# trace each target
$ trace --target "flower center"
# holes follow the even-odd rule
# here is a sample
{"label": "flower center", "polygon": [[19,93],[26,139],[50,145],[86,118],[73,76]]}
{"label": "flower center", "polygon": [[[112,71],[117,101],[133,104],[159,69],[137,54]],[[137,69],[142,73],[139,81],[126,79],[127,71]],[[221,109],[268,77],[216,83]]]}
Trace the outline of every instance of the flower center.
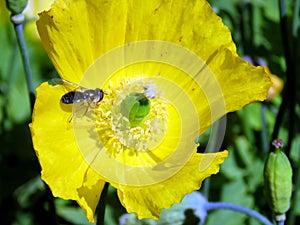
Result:
{"label": "flower center", "polygon": [[143,150],[147,151],[155,148],[162,142],[166,134],[168,118],[167,110],[168,106],[166,102],[161,96],[157,94],[156,86],[149,80],[142,79],[124,78],[121,82],[111,83],[109,85],[104,91],[105,95],[103,99],[98,105],[96,111],[96,128],[102,142],[108,149],[116,151],[118,153],[122,152],[126,149],[142,151]]}

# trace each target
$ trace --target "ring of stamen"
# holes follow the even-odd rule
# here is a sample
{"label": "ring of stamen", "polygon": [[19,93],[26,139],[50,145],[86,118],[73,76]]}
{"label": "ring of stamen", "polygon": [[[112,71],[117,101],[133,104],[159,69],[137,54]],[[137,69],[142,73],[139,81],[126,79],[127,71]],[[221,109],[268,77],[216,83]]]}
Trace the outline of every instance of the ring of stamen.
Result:
{"label": "ring of stamen", "polygon": [[157,96],[151,100],[151,107],[150,111],[137,126],[132,126],[127,115],[123,115],[120,108],[126,97],[132,93],[142,93],[147,85],[155,86],[154,84],[149,84],[149,81],[142,79],[129,79],[124,78],[121,82],[117,82],[116,84],[110,83],[108,88],[105,90],[106,96],[99,104],[96,110],[96,128],[102,143],[108,143],[113,147],[115,152],[118,153],[122,152],[126,149],[129,149],[137,151],[146,151],[154,148],[161,143],[165,135],[168,121],[167,104],[161,96]]}

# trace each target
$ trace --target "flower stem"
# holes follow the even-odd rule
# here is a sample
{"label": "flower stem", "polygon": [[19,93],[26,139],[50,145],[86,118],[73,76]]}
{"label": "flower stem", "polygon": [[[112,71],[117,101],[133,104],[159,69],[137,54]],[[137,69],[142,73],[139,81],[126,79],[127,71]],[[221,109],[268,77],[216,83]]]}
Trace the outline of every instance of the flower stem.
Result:
{"label": "flower stem", "polygon": [[[294,60],[298,58],[300,53],[299,51],[298,40],[297,35],[298,37],[298,32],[300,24],[299,22],[300,4],[300,0],[294,0],[293,3],[294,1],[293,9],[294,7],[292,23],[293,21],[292,28],[292,33],[293,43],[292,41],[294,52],[293,50],[293,54]],[[296,211],[297,199],[296,197],[293,197],[292,200],[290,211],[288,211],[287,216],[288,217],[287,222],[288,225],[292,225],[296,223],[296,219],[297,215]],[[295,166],[297,170],[294,171],[294,186],[295,188],[294,193],[298,193],[299,192],[300,178],[300,166],[295,165]],[[299,68],[295,65],[294,69],[295,69],[294,73],[295,73],[294,77],[296,78],[296,74],[299,74]],[[293,122],[294,121],[292,118],[288,118]],[[299,102],[299,99],[295,101],[295,102]],[[295,79],[292,81],[296,83]],[[296,95],[296,93],[293,94]]]}
{"label": "flower stem", "polygon": [[17,40],[21,55],[25,73],[27,85],[29,93],[30,101],[31,105],[31,109],[32,109],[34,104],[35,98],[35,91],[33,82],[32,73],[30,65],[30,62],[26,46],[26,44],[23,31],[23,21],[17,21],[17,22],[13,19],[16,17],[21,15],[23,14],[18,14],[20,15],[16,15],[12,16],[11,21],[13,22]]}
{"label": "flower stem", "polygon": [[231,203],[219,202],[209,202],[207,203],[206,204],[206,209],[207,211],[211,210],[222,209],[228,209],[239,212],[243,213],[252,217],[256,219],[265,225],[273,225],[268,219],[259,213],[255,211],[245,207]]}
{"label": "flower stem", "polygon": [[[226,116],[224,116],[217,120],[211,127],[211,131],[209,140],[207,146],[205,150],[205,153],[211,153],[219,151],[223,142],[224,137],[225,133],[226,125]],[[209,197],[210,183],[210,179],[208,178],[204,180],[202,189],[203,191],[203,195],[207,198]]]}
{"label": "flower stem", "polygon": [[266,117],[266,106],[263,102],[261,105],[261,117],[262,129],[261,133],[262,141],[263,152],[266,156],[268,154],[269,144],[267,128]]}
{"label": "flower stem", "polygon": [[[297,210],[298,200],[298,199],[295,195],[291,200],[291,205],[290,210],[289,210],[287,215],[288,219],[286,220],[288,225],[292,225],[296,224],[296,218],[298,215]],[[294,176],[295,179],[294,184],[295,189],[294,192],[296,196],[298,192],[299,192],[300,182],[300,166],[298,166],[297,171],[294,171],[295,175]]]}
{"label": "flower stem", "polygon": [[49,214],[48,213],[49,217],[47,218],[49,223],[49,224],[58,225],[58,220],[56,212],[56,207],[55,205],[53,196],[51,191],[48,185],[46,184],[45,183],[45,187],[46,197],[48,202],[49,208],[48,210]]}
{"label": "flower stem", "polygon": [[[280,18],[281,33],[283,49],[285,58],[286,66],[286,84],[281,105],[277,116],[272,136],[272,140],[277,139],[279,131],[286,109],[288,109],[289,115],[289,123],[288,125],[289,135],[287,143],[287,154],[289,153],[291,146],[292,140],[294,136],[295,130],[294,124],[295,112],[295,106],[294,108],[295,100],[295,91],[296,77],[293,59],[291,51],[291,47],[290,45],[287,24],[287,17],[286,0],[279,0]],[[293,45],[293,50],[295,47]]]}
{"label": "flower stem", "polygon": [[292,30],[293,37],[297,37],[298,31],[300,25],[299,20],[300,4],[300,0],[295,0],[294,3],[293,21],[293,32]]}
{"label": "flower stem", "polygon": [[105,219],[104,221],[105,216],[106,200],[108,192],[109,183],[105,183],[104,188],[103,188],[99,202],[99,204],[97,210],[97,220],[96,224],[99,225],[104,225],[105,221]]}

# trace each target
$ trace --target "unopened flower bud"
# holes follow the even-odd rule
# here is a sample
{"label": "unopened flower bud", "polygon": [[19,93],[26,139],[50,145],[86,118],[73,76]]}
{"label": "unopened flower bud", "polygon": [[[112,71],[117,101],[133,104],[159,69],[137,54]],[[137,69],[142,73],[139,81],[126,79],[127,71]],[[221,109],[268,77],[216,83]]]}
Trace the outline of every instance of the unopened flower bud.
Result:
{"label": "unopened flower bud", "polygon": [[6,4],[7,8],[11,11],[12,15],[14,15],[21,14],[25,8],[27,4],[28,1],[26,0],[6,0]]}
{"label": "unopened flower bud", "polygon": [[285,213],[289,209],[292,190],[292,169],[289,161],[287,157],[284,152],[283,152],[278,148],[276,148],[275,151],[270,153],[266,162],[264,170],[264,174],[265,192],[269,206],[276,215],[280,215]]}

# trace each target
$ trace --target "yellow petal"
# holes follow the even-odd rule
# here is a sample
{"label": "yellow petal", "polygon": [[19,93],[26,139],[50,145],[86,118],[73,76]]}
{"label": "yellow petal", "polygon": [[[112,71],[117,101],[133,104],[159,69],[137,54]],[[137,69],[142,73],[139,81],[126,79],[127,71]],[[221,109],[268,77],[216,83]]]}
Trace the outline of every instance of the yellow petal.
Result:
{"label": "yellow petal", "polygon": [[262,101],[266,99],[269,88],[271,84],[270,79],[263,67],[254,67],[248,62],[239,57],[234,56],[229,50],[225,48],[221,48],[216,55],[209,60],[208,65],[210,69],[216,77],[221,88],[225,99],[226,105],[226,112],[231,112],[237,110],[250,103],[256,101]]}
{"label": "yellow petal", "polygon": [[90,223],[95,222],[94,217],[95,212],[100,196],[106,182],[100,179],[99,180],[99,175],[94,170],[90,169],[89,169],[85,175],[84,183],[83,183],[81,187],[77,189],[78,193],[78,197],[79,198],[75,199],[81,207],[85,212]]}
{"label": "yellow petal", "polygon": [[[175,1],[149,1],[145,2],[132,0],[112,1],[95,1],[81,0],[72,5],[70,0],[56,2],[49,12],[42,13],[38,25],[40,34],[45,47],[49,55],[61,76],[66,79],[77,83],[81,80],[88,67],[100,56],[112,49],[126,43],[142,40],[156,40],[169,41],[180,45],[197,54],[202,60],[208,64],[209,68],[216,77],[225,98],[226,112],[234,111],[251,102],[266,99],[266,90],[270,84],[267,76],[262,69],[256,68],[237,57],[235,47],[228,29],[213,11],[207,2],[203,0]],[[201,103],[201,107],[197,107],[202,128],[200,133],[207,129],[209,125],[224,114],[224,109],[213,118],[207,117],[208,108],[214,106]],[[200,89],[201,94],[189,92],[196,102],[203,102],[205,97]],[[173,78],[177,82],[183,82],[178,75],[179,79]],[[101,76],[97,79],[106,79]]]}
{"label": "yellow petal", "polygon": [[37,97],[32,118],[32,122],[30,125],[34,147],[42,168],[42,178],[49,186],[54,196],[60,197],[66,199],[76,200],[85,210],[90,221],[92,221],[94,211],[104,184],[105,183],[97,173],[90,169],[89,165],[85,162],[80,152],[77,147],[71,123],[69,123],[72,107],[66,107],[62,108],[60,101],[61,96],[66,92],[61,86],[51,86],[44,82],[37,90]]}
{"label": "yellow petal", "polygon": [[[80,187],[83,181],[83,174],[82,170],[85,171],[88,165],[83,163],[80,154],[77,149],[75,140],[73,136],[73,132],[68,121],[71,116],[71,108],[67,109],[69,111],[63,111],[60,105],[60,97],[65,93],[61,86],[51,86],[44,82],[37,90],[37,97],[32,118],[32,124],[30,125],[34,147],[39,158],[42,168],[42,177],[47,184],[55,183],[52,189],[54,196],[59,196],[66,195],[65,198],[69,199],[74,199],[76,195],[74,192],[74,185],[76,188]],[[61,176],[61,171],[64,171],[65,176]],[[73,185],[69,185],[70,180],[72,180]],[[64,164],[62,162],[64,161],[69,163]],[[69,140],[67,145],[65,140]]]}
{"label": "yellow petal", "polygon": [[219,166],[229,154],[226,150],[222,152],[207,154],[201,154],[195,153],[191,159],[182,170],[181,170],[175,175],[166,181],[153,185],[140,188],[120,185],[117,185],[119,199],[129,213],[135,213],[139,219],[148,218],[158,219],[162,208],[170,208],[172,204],[179,203],[186,194],[199,189],[203,180],[213,174],[216,174],[219,170]]}
{"label": "yellow petal", "polygon": [[[126,68],[121,72],[104,77],[102,73],[98,73],[97,82],[91,84],[104,89],[111,79],[120,78],[127,73],[129,77],[136,77],[143,74],[147,76],[160,77],[167,80],[182,90],[168,100],[172,101],[178,96],[177,109],[187,122],[188,132],[182,131],[187,137],[190,131],[194,133],[186,138],[193,147],[187,150],[192,152],[192,157],[185,166],[169,179],[155,184],[141,187],[126,186],[116,182],[112,182],[115,187],[119,188],[119,196],[123,205],[131,212],[137,213],[140,218],[158,218],[160,209],[169,207],[174,203],[178,203],[185,194],[199,188],[203,179],[219,170],[219,166],[227,155],[227,152],[206,155],[194,154],[194,143],[195,133],[203,133],[214,121],[228,112],[239,109],[250,102],[265,99],[270,83],[267,75],[262,68],[256,68],[237,57],[235,47],[228,29],[215,14],[205,0],[165,1],[156,0],[150,1],[123,0],[117,1],[106,1],[78,0],[75,5],[72,0],[58,0],[49,12],[42,13],[38,25],[43,44],[61,77],[75,83],[79,83],[88,69],[95,61],[100,56],[121,45],[143,40],[158,40],[175,43],[191,51],[200,57],[208,66],[203,65],[203,69],[213,76],[213,83],[208,76],[182,76],[183,72],[178,69],[171,69],[166,65],[152,65],[144,63]],[[40,87],[31,129],[33,136],[34,145],[43,169],[42,174],[44,180],[49,184],[55,195],[65,198],[76,199],[85,210],[91,222],[94,209],[99,195],[94,194],[103,188],[102,177],[91,170],[79,151],[72,127],[67,123],[71,111],[65,113],[58,101],[63,93],[61,87],[51,87],[44,84]],[[167,156],[172,149],[160,147],[155,154],[163,158]],[[149,163],[148,158],[140,159],[134,159],[127,155],[131,165],[138,165],[139,161],[145,163]],[[209,166],[199,171],[199,163],[208,161]],[[174,86],[170,85],[164,90],[172,96]],[[86,150],[100,151],[97,146],[87,145]],[[68,167],[63,174],[58,173],[63,169],[62,162],[67,163]],[[108,67],[120,58],[116,57],[108,63]],[[201,126],[193,124],[195,119]],[[177,133],[169,132],[174,136],[178,137]],[[88,133],[84,133],[85,137],[89,138]],[[203,90],[207,85],[209,90]],[[171,142],[177,142],[175,137]],[[85,139],[79,141],[85,144]],[[190,116],[191,111],[196,115]],[[215,87],[220,88],[217,93]],[[59,152],[60,146],[63,153]],[[208,92],[211,98],[207,98]],[[176,127],[180,123],[174,123]],[[217,111],[214,115],[210,114]]]}
{"label": "yellow petal", "polygon": [[101,55],[110,50],[126,43],[142,40],[160,40],[173,42],[189,49],[197,54],[205,61],[222,46],[226,47],[235,54],[235,46],[232,41],[230,32],[220,19],[213,11],[207,2],[203,0],[169,1],[140,1],[130,0],[108,1],[101,0],[97,1],[82,0],[78,1],[74,5],[71,0],[62,0],[55,3],[50,11],[42,13],[37,25],[44,46],[61,77],[75,83],[79,82],[87,68]]}
{"label": "yellow petal", "polygon": [[[96,134],[91,135],[91,132],[95,126],[94,122],[89,120],[85,121],[85,118],[74,127],[78,137],[77,142],[81,151],[85,157],[90,159],[89,161],[94,169],[111,182],[122,183],[129,185],[148,185],[168,178],[181,169],[190,158],[195,147],[194,139],[210,125],[210,123],[226,113],[223,96],[220,90],[218,92],[218,84],[215,78],[210,80],[209,71],[202,70],[203,75],[197,75],[196,79],[185,73],[181,69],[171,65],[153,62],[148,63],[139,63],[128,66],[114,74],[106,76],[101,76],[102,80],[99,79],[99,72],[101,67],[96,67],[95,73],[90,73],[85,75],[94,75],[94,77],[88,77],[88,81],[94,81],[92,85],[96,83],[109,92],[110,88],[109,86],[118,83],[129,74],[131,79],[135,78],[144,80],[148,79],[153,80],[162,91],[164,98],[169,104],[167,129],[162,141],[158,140],[157,146],[141,150],[129,149],[121,152],[118,148],[115,141],[108,141],[105,137],[105,141],[99,141]],[[212,104],[216,104],[220,103],[221,107],[216,116],[212,119],[211,105],[207,98],[208,94],[200,87],[201,82],[204,89],[209,88],[213,91],[210,95]],[[106,104],[111,105],[118,97],[107,94],[99,104],[99,107],[109,108]],[[107,117],[109,112],[103,112],[104,117],[111,121],[111,117]],[[106,132],[109,128],[106,126],[112,126],[102,124]],[[143,181],[137,179],[141,176],[143,177]],[[203,67],[200,61],[198,67]],[[168,164],[168,169],[165,169],[165,164]],[[109,135],[116,136],[114,132]],[[174,56],[180,59],[180,56],[176,55]],[[123,95],[119,89],[119,95]],[[157,166],[154,170],[151,166]],[[163,168],[158,164],[162,163]],[[88,125],[88,128],[82,124]],[[203,80],[199,79],[202,76]]]}

